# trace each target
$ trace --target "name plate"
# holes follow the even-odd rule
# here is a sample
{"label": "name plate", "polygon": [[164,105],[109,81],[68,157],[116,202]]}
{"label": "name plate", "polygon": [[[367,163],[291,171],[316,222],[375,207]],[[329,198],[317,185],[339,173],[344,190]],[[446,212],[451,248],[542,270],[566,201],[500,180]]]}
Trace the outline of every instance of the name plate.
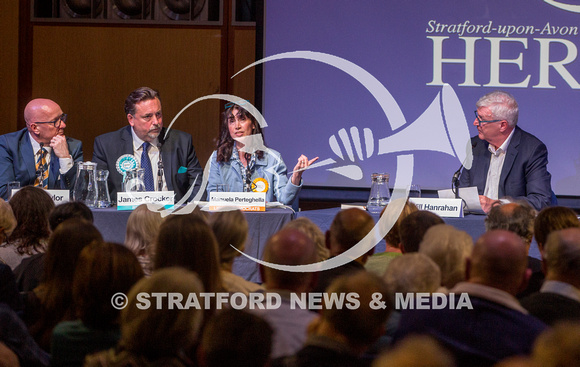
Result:
{"label": "name plate", "polygon": [[154,203],[164,207],[166,209],[172,209],[174,206],[174,191],[154,191],[152,192],[117,192],[117,210],[132,210],[141,204]]}
{"label": "name plate", "polygon": [[462,200],[460,199],[427,198],[409,198],[409,201],[415,204],[419,210],[426,210],[438,215],[441,217],[464,217],[463,211]]}
{"label": "name plate", "polygon": [[266,192],[259,193],[257,192],[210,192],[209,209],[211,211],[216,211],[228,207],[238,209],[242,211],[265,211],[266,197]]}
{"label": "name plate", "polygon": [[55,204],[56,205],[64,203],[70,201],[70,191],[68,190],[46,189],[48,190],[45,190],[51,197]]}

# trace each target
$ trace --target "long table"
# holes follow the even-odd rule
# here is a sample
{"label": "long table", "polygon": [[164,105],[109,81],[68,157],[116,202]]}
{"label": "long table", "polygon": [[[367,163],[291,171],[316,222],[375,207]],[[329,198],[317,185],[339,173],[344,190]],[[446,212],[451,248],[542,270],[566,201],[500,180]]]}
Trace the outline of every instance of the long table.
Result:
{"label": "long table", "polygon": [[[294,218],[294,213],[291,209],[273,208],[269,208],[264,212],[246,212],[244,213],[248,222],[249,230],[245,253],[255,258],[261,259],[265,244],[269,237],[280,229],[288,222]],[[107,208],[103,209],[93,209],[94,222],[95,226],[99,229],[105,241],[120,243],[124,243],[127,221],[132,211],[119,211],[114,208]],[[261,280],[259,275],[258,264],[243,256],[234,259],[233,272],[251,281],[260,282]]]}
{"label": "long table", "polygon": [[[446,223],[453,226],[458,229],[466,232],[476,241],[485,231],[485,215],[467,215],[462,218],[443,218]],[[297,213],[297,217],[306,217],[313,221],[324,232],[329,229],[334,217],[340,210],[340,208],[331,208],[329,209],[302,211]],[[537,245],[534,238],[529,252],[529,256],[539,259],[541,258]],[[385,242],[381,241],[375,249],[375,252],[381,252],[385,251]],[[379,214],[371,214],[376,222],[379,218]]]}

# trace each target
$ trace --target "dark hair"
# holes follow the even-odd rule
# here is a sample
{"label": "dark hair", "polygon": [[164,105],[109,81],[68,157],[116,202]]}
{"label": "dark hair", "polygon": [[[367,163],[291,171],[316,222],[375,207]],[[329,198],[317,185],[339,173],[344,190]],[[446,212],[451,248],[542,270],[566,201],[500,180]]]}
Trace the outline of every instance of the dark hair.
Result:
{"label": "dark hair", "polygon": [[421,242],[425,234],[429,228],[435,225],[444,223],[443,219],[437,215],[431,212],[423,210],[419,210],[410,214],[402,220],[399,226],[399,234],[402,246],[402,250],[406,253],[417,252]]}
{"label": "dark hair", "polygon": [[120,244],[95,242],[83,248],[78,258],[78,264],[75,271],[72,292],[77,317],[81,319],[85,325],[99,329],[106,329],[118,323],[120,311],[112,306],[111,301],[113,295],[119,292],[127,294],[132,286],[143,277],[143,271],[136,257],[131,250]]}
{"label": "dark hair", "polygon": [[273,330],[267,321],[258,316],[246,311],[227,308],[213,316],[208,322],[204,330],[201,344],[204,354],[206,367],[225,367],[229,366],[250,367],[256,367],[265,366],[269,360],[272,347]]}
{"label": "dark hair", "polygon": [[221,290],[221,280],[217,241],[210,227],[204,219],[199,214],[188,214],[186,215],[174,215],[167,218],[160,227],[154,251],[154,268],[159,269],[174,266],[180,266],[197,273],[202,281],[206,292],[216,292]]}
{"label": "dark hair", "polygon": [[[228,119],[233,116],[234,110],[238,110],[241,116],[248,118],[254,123],[256,134],[261,134],[265,145],[264,135],[261,127],[252,114],[251,114],[243,108],[234,104],[226,109],[221,115],[221,119],[219,137],[217,144],[217,154],[216,158],[217,162],[229,162],[231,157],[235,141],[232,138],[229,132]],[[259,159],[263,159],[264,151],[257,151],[256,153]]]}
{"label": "dark hair", "polygon": [[536,214],[536,212],[534,208],[526,202],[519,203],[511,203],[492,207],[485,220],[486,231],[501,229],[516,233],[519,236],[529,245],[532,241],[534,228],[534,221]]}
{"label": "dark hair", "polygon": [[541,210],[536,217],[534,223],[534,234],[536,241],[540,246],[545,245],[549,234],[554,231],[574,227],[580,227],[580,222],[575,212],[570,208],[559,206],[555,206],[553,207],[547,207]]}
{"label": "dark hair", "polygon": [[57,206],[54,209],[51,213],[48,218],[51,230],[54,231],[58,225],[66,220],[73,218],[79,218],[87,220],[89,222],[93,223],[94,219],[91,210],[84,203],[77,201],[72,201],[70,202],[64,203]]}
{"label": "dark hair", "polygon": [[25,186],[13,195],[9,203],[12,209],[17,222],[17,226],[8,239],[7,243],[18,241],[18,246],[17,250],[19,254],[32,254],[32,250],[39,252],[43,250],[43,245],[39,242],[46,239],[50,236],[48,218],[50,213],[54,207],[54,203],[50,196],[44,190],[37,187],[29,186]]}
{"label": "dark hair", "polygon": [[134,115],[136,109],[135,105],[143,101],[149,100],[156,99],[160,100],[159,92],[153,89],[146,87],[140,87],[129,94],[125,101],[124,109],[126,114]]}

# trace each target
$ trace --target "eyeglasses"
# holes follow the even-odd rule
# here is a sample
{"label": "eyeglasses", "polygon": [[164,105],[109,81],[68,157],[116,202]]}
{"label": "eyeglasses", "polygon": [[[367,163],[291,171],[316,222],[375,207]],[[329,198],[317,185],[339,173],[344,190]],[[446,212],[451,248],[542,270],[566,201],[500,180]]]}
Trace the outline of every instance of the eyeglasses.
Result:
{"label": "eyeglasses", "polygon": [[475,111],[474,111],[476,118],[478,122],[478,126],[481,126],[481,124],[493,123],[497,122],[504,121],[503,119],[497,120],[481,120],[481,119],[478,114],[477,110]]}
{"label": "eyeglasses", "polygon": [[63,113],[63,114],[59,116],[55,119],[51,121],[43,122],[35,122],[35,124],[53,124],[56,129],[60,128],[60,127],[63,122],[66,123],[67,118],[67,114]]}

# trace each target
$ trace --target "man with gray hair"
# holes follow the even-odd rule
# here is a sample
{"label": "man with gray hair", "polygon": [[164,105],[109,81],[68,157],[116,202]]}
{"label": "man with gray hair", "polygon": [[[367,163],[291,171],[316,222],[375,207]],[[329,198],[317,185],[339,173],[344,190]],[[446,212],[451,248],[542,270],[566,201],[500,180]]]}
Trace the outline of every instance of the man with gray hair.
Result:
{"label": "man with gray hair", "polygon": [[567,228],[550,234],[542,252],[544,266],[546,270],[546,279],[539,292],[535,293],[521,301],[522,305],[532,314],[548,324],[553,325],[558,322],[568,320],[580,321],[580,228]]}
{"label": "man with gray hair", "polygon": [[97,163],[99,169],[105,169],[109,171],[108,183],[111,200],[116,201],[116,192],[122,192],[123,174],[127,167],[132,168],[142,168],[144,172],[144,182],[146,191],[174,191],[176,202],[186,195],[191,186],[194,185],[191,195],[186,199],[191,200],[200,189],[203,172],[193,147],[191,135],[172,128],[170,131],[163,127],[163,117],[160,97],[157,91],[147,87],[142,87],[131,92],[125,101],[125,114],[129,124],[116,131],[97,136],[94,142],[93,162]]}
{"label": "man with gray hair", "polygon": [[486,214],[490,210],[494,202],[501,198],[508,197],[518,200],[526,200],[537,210],[550,205],[552,196],[551,185],[551,174],[547,171],[548,155],[546,146],[538,139],[517,126],[518,118],[518,105],[515,99],[511,94],[501,91],[495,91],[482,96],[476,104],[474,125],[477,129],[479,135],[472,138],[473,162],[471,169],[463,171],[460,178],[460,187],[466,187],[477,186],[481,205]]}

